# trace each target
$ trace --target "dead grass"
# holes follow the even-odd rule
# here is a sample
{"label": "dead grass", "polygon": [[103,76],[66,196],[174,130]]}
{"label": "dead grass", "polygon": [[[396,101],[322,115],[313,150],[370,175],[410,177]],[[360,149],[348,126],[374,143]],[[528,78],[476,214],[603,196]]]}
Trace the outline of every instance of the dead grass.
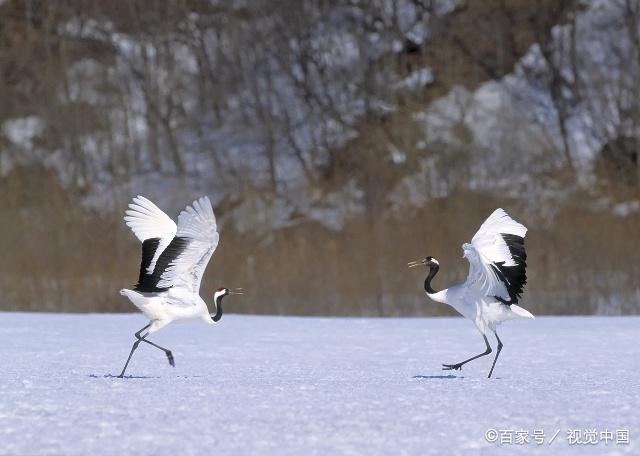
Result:
{"label": "dead grass", "polygon": [[[406,261],[432,255],[438,258],[443,266],[434,284],[441,289],[465,279],[468,265],[461,257],[460,243],[468,240],[482,221],[495,207],[501,206],[531,227],[527,239],[529,281],[522,304],[535,314],[637,313],[640,309],[637,298],[640,273],[640,216],[618,217],[588,210],[587,196],[576,196],[571,206],[560,208],[551,224],[543,225],[540,215],[516,202],[480,194],[460,193],[449,198],[433,200],[423,208],[353,220],[340,232],[332,232],[314,222],[276,231],[267,239],[236,233],[231,225],[222,226],[221,242],[203,282],[202,295],[208,300],[217,286],[244,287],[249,293],[228,303],[231,312],[315,315],[450,315],[452,310],[427,300],[421,290],[425,271],[407,270]],[[4,296],[2,310],[47,311],[133,311],[132,306],[117,293],[120,288],[133,285],[137,277],[139,245],[121,221],[121,212],[100,213],[80,207],[79,197],[65,191],[50,172],[32,169],[14,172],[0,180],[0,224],[1,234],[0,280]]]}

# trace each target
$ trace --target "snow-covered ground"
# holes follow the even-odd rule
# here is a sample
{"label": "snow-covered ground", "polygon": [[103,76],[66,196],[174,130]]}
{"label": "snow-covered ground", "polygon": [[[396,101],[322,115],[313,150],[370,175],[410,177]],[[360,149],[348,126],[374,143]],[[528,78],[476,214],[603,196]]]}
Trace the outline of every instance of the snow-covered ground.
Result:
{"label": "snow-covered ground", "polygon": [[[470,322],[460,319],[354,319],[271,317],[227,315],[214,327],[197,322],[171,325],[151,339],[174,350],[176,369],[169,367],[163,353],[149,346],[141,346],[130,364],[130,378],[115,379],[126,359],[135,332],[146,323],[141,315],[81,315],[0,313],[0,358],[4,370],[0,384],[0,455],[137,455],[246,454],[256,455],[409,454],[552,454],[640,454],[640,317],[548,317],[505,323],[500,333],[505,345],[492,380],[487,378],[491,357],[473,361],[460,372],[440,371],[440,363],[460,361],[483,350],[483,341]],[[529,444],[489,443],[484,435],[493,428],[499,437],[516,439],[516,431],[528,431]],[[597,430],[597,444],[568,445],[567,432],[582,430],[582,441],[588,438],[584,430]],[[629,430],[629,445],[616,444],[617,430]],[[545,442],[538,446],[532,434],[542,429]],[[614,442],[603,443],[610,430]],[[555,441],[547,443],[559,429]]]}

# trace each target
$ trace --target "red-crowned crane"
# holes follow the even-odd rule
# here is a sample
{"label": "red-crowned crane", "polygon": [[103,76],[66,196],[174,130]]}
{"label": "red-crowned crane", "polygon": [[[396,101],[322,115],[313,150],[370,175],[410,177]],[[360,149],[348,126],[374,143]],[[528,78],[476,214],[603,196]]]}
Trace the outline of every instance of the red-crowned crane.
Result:
{"label": "red-crowned crane", "polygon": [[439,269],[439,262],[429,255],[423,260],[409,262],[408,267],[427,266],[429,271],[424,283],[424,288],[428,297],[437,302],[448,304],[465,317],[473,321],[483,337],[487,351],[461,362],[453,364],[443,364],[443,370],[460,370],[464,364],[483,356],[489,355],[492,350],[486,335],[488,330],[493,332],[497,340],[497,351],[488,377],[490,378],[503,345],[496,331],[497,325],[504,321],[520,317],[535,318],[532,314],[516,304],[526,283],[526,254],[523,240],[528,229],[514,220],[501,208],[495,210],[481,226],[470,242],[462,245],[463,255],[470,263],[468,276],[465,282],[437,292],[432,288],[431,283]]}
{"label": "red-crowned crane", "polygon": [[136,196],[125,214],[124,220],[142,244],[142,257],[138,282],[133,290],[127,289],[120,290],[120,294],[126,296],[151,322],[134,334],[136,339],[119,378],[123,377],[133,354],[142,341],[165,352],[171,366],[176,366],[171,351],[148,340],[149,336],[175,320],[200,319],[209,325],[219,321],[222,315],[222,299],[229,294],[242,294],[240,289],[231,292],[228,288],[220,288],[214,293],[215,314],[210,314],[206,303],[199,295],[200,284],[206,267],[218,244],[219,238],[216,221],[209,198],[205,196],[195,201],[178,215],[178,225],[151,201],[141,196]]}

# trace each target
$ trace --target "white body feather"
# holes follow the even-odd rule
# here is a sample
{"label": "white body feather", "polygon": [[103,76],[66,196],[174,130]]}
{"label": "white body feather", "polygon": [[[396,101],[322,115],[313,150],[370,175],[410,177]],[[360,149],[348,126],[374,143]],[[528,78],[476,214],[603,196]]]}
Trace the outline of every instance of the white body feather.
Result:
{"label": "white body feather", "polygon": [[[125,296],[151,321],[151,325],[148,330],[150,335],[155,332],[174,321],[188,320],[200,318],[206,324],[214,324],[209,312],[206,302],[196,293],[187,292],[180,288],[171,289],[165,292],[152,296],[148,296],[130,289],[122,289],[120,293]],[[217,291],[213,302],[217,302],[218,293]]]}
{"label": "white body feather", "polygon": [[446,289],[434,294],[427,294],[432,300],[450,305],[452,307],[463,316],[473,321],[482,334],[485,334],[487,330],[495,331],[498,324],[518,317],[535,318],[532,314],[516,304],[506,305],[490,297],[481,294],[472,288],[466,287],[465,284],[459,284]]}

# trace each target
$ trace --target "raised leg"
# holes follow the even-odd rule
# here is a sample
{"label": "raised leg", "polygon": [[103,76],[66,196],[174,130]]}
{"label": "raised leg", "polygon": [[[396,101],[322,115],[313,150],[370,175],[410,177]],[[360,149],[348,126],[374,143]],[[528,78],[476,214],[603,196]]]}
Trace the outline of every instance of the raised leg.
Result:
{"label": "raised leg", "polygon": [[497,332],[494,332],[495,335],[498,343],[497,348],[497,352],[492,365],[491,369],[489,373],[488,378],[491,378],[492,373],[494,369],[496,362],[503,346],[503,345],[497,334]]}
{"label": "raised leg", "polygon": [[168,359],[169,363],[172,367],[175,367],[175,364],[173,356],[171,351],[152,342],[144,338],[139,339],[143,342],[147,343],[165,352],[166,355]]}
{"label": "raised leg", "polygon": [[487,337],[483,333],[483,337],[486,345],[486,351],[478,355],[472,357],[466,360],[459,363],[453,364],[443,364],[443,370],[460,370],[464,364],[465,364],[480,357],[488,355],[492,352],[491,346],[489,344]]}

